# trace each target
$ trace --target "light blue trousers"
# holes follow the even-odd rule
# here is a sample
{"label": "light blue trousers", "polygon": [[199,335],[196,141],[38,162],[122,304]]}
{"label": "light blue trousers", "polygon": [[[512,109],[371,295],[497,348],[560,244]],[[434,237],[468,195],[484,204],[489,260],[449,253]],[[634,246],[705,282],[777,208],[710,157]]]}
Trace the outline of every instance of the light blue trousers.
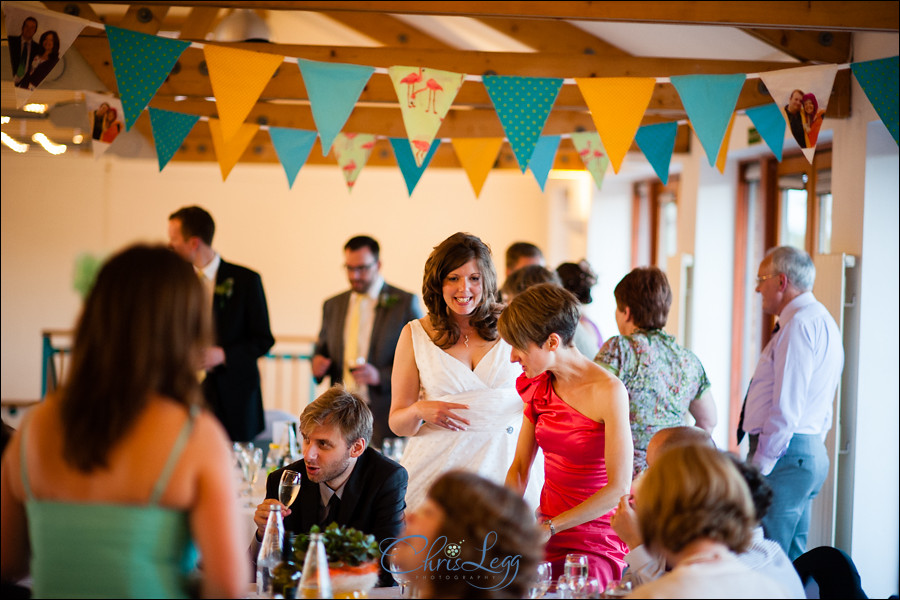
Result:
{"label": "light blue trousers", "polygon": [[[822,435],[794,434],[785,455],[780,458],[771,472],[766,478],[774,492],[773,504],[762,521],[766,537],[779,543],[792,561],[806,551],[810,521],[812,500],[819,492],[828,473],[829,462]],[[756,446],[751,442],[754,451]]]}

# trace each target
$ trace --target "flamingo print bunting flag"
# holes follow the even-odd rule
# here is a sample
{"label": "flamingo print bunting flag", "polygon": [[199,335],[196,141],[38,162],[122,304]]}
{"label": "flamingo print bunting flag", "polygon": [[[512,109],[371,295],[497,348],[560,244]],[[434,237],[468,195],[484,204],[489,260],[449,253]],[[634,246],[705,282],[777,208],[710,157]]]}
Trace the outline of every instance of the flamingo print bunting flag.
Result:
{"label": "flamingo print bunting flag", "polygon": [[349,191],[352,191],[355,182],[370,156],[375,144],[376,135],[356,133],[338,133],[332,146],[336,159],[345,179]]}
{"label": "flamingo print bunting flag", "polygon": [[587,170],[592,176],[597,186],[598,190],[601,189],[605,174],[610,161],[605,149],[597,132],[578,132],[571,135],[572,141]]}
{"label": "flamingo print bunting flag", "polygon": [[399,100],[404,123],[417,166],[421,167],[425,157],[443,121],[465,78],[465,74],[456,73],[421,67],[392,66],[388,70]]}

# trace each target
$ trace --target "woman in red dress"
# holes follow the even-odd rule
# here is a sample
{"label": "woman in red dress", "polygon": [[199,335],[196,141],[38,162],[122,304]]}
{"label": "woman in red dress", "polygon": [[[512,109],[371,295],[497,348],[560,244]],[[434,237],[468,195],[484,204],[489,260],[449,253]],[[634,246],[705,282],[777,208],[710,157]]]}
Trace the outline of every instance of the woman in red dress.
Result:
{"label": "woman in red dress", "polygon": [[515,297],[501,315],[498,324],[500,335],[512,346],[511,361],[521,364],[523,371],[517,382],[517,388],[526,406],[515,457],[507,475],[506,484],[516,490],[524,491],[537,449],[542,448],[545,464],[545,481],[541,494],[539,516],[544,534],[546,560],[553,562],[553,577],[561,576],[566,553],[588,554],[590,575],[599,579],[602,586],[621,577],[627,548],[610,526],[611,514],[621,496],[628,493],[631,483],[633,445],[630,431],[627,390],[619,380],[579,352],[573,344],[574,333],[580,316],[580,303],[570,292],[551,284],[540,284]]}

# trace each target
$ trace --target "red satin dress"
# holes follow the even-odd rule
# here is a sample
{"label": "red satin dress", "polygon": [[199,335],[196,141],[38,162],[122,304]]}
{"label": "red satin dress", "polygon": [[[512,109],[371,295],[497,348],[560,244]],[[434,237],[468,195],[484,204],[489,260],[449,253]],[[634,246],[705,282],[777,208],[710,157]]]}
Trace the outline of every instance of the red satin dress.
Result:
{"label": "red satin dress", "polygon": [[[545,479],[540,498],[540,510],[545,518],[551,518],[583,502],[608,483],[604,456],[605,426],[579,413],[558,396],[552,386],[552,376],[548,371],[531,380],[522,375],[517,381],[517,389],[525,404],[524,414],[534,424],[536,442],[543,452],[544,458]],[[625,565],[624,556],[629,550],[615,533],[610,523],[612,511],[594,520],[559,532],[552,536],[545,547],[545,560],[551,561],[554,580],[562,574],[566,553],[581,553],[588,555],[591,576],[598,578],[603,589],[611,581],[620,580]]]}

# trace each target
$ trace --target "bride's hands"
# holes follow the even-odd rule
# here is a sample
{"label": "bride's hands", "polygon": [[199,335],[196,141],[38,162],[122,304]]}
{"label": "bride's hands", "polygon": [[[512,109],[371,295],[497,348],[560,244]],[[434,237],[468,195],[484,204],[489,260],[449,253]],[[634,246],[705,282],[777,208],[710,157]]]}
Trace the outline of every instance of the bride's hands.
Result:
{"label": "bride's hands", "polygon": [[468,420],[454,413],[452,409],[468,409],[468,405],[464,404],[448,402],[420,400],[416,404],[421,419],[428,423],[453,431],[465,431],[470,423]]}

